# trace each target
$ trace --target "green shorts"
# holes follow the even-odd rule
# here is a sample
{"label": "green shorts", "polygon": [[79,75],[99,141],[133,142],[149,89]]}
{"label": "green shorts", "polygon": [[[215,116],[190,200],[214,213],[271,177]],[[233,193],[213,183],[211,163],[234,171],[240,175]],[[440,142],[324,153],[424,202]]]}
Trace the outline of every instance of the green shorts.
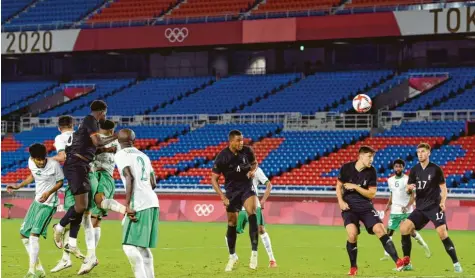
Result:
{"label": "green shorts", "polygon": [[127,217],[124,222],[123,227],[122,245],[129,245],[146,248],[154,248],[157,246],[158,236],[159,212],[159,208],[149,208],[144,210],[136,212],[137,222],[133,222]]}
{"label": "green shorts", "polygon": [[[115,182],[112,176],[106,171],[99,171],[95,172],[95,177],[97,181],[97,188],[94,195],[98,193],[104,193],[105,198],[108,199],[113,199],[113,198],[115,191]],[[100,219],[104,216],[108,216],[107,210],[101,209],[96,206],[91,210],[92,214],[92,215],[96,216]]]}
{"label": "green shorts", "polygon": [[[92,211],[93,209],[97,208],[97,207],[94,201],[94,197],[98,189],[98,182],[96,176],[93,172],[89,172],[89,178],[91,186],[91,190],[89,193],[89,197],[88,210]],[[75,199],[68,185],[65,190],[64,202],[64,206],[63,206],[65,211],[69,210],[69,208],[75,205]]]}
{"label": "green shorts", "polygon": [[408,213],[404,213],[402,214],[390,214],[390,217],[388,223],[388,229],[391,230],[397,230],[402,222],[407,219],[410,214]]}
{"label": "green shorts", "polygon": [[63,206],[65,211],[68,211],[70,207],[73,207],[75,203],[75,199],[73,194],[72,193],[69,187],[70,186],[66,186],[64,198],[64,206]]}
{"label": "green shorts", "polygon": [[[242,210],[239,213],[238,217],[237,228],[237,233],[240,234],[244,232],[244,229],[248,221],[248,216],[246,211]],[[263,219],[262,211],[260,207],[258,207],[256,211],[258,226],[263,226],[265,225],[264,218]]]}
{"label": "green shorts", "polygon": [[53,216],[56,211],[56,207],[53,207],[42,204],[34,200],[30,206],[22,224],[20,230],[20,234],[25,237],[29,237],[31,233],[32,234],[36,234],[41,235],[46,239],[47,232],[47,228]]}

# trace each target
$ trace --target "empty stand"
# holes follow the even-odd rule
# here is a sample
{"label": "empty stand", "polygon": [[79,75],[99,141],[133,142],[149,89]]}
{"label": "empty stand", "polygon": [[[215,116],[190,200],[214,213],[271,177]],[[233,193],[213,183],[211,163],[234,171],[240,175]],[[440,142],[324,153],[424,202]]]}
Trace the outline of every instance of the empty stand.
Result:
{"label": "empty stand", "polygon": [[318,1],[312,0],[268,0],[264,2],[266,3],[261,3],[256,10],[253,11],[254,14],[270,12],[284,12],[299,11],[316,10],[327,9],[337,5],[342,1],[338,0],[316,0]]}
{"label": "empty stand", "polygon": [[256,0],[208,0],[204,1],[200,0],[187,0],[174,9],[168,17],[174,18],[179,17],[198,17],[215,16],[232,15],[236,15],[242,12],[244,12],[251,8],[255,1]]}
{"label": "empty stand", "polygon": [[19,12],[26,7],[33,1],[31,0],[4,0],[2,1],[1,2],[1,19],[2,23],[15,14]]}
{"label": "empty stand", "polygon": [[119,21],[124,21],[156,18],[161,15],[172,6],[176,4],[176,1],[170,0],[121,0],[110,3],[107,3],[106,6],[88,20],[88,23]]}
{"label": "empty stand", "polygon": [[9,113],[27,106],[34,102],[38,100],[32,97],[43,91],[49,88],[54,87],[57,83],[53,81],[29,81],[25,82],[2,82],[1,96],[2,106],[2,115],[5,115]]}
{"label": "empty stand", "polygon": [[475,89],[473,86],[472,88],[465,91],[461,94],[444,102],[443,102],[439,105],[434,107],[433,109],[442,110],[450,110],[473,109],[475,106]]}

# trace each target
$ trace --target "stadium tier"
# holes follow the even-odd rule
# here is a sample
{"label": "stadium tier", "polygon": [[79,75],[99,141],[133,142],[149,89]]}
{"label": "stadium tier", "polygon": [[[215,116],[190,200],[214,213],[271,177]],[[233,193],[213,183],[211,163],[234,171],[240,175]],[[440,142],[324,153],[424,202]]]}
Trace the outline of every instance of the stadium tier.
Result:
{"label": "stadium tier", "polygon": [[48,89],[53,88],[57,83],[50,81],[36,81],[32,82],[2,82],[1,96],[2,106],[2,115],[5,115],[9,113],[30,105],[38,100],[35,96],[40,97],[44,96],[38,94],[44,92]]}
{"label": "stadium tier", "polygon": [[147,19],[152,19],[164,14],[164,12],[178,1],[162,0],[122,0],[120,1],[114,1],[108,3],[88,20],[89,23],[120,21]]}

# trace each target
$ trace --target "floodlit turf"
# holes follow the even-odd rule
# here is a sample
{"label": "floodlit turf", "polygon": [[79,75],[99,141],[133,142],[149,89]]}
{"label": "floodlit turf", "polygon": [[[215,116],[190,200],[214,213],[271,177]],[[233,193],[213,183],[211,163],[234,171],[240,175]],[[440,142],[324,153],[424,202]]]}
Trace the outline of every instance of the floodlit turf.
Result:
{"label": "floodlit turf", "polygon": [[[273,277],[325,277],[345,276],[349,268],[349,264],[345,247],[346,241],[345,231],[343,227],[300,226],[292,225],[268,225],[268,231],[270,235],[278,265],[278,269],[269,269],[267,255],[261,244],[259,248],[259,266],[257,271],[253,271],[248,268],[250,253],[249,237],[247,233],[238,237],[237,252],[240,259],[239,264],[233,273],[224,273],[224,268],[227,261],[227,253],[224,236],[226,227],[225,223],[197,223],[164,222],[160,224],[159,246],[154,251],[156,277]],[[449,258],[434,230],[425,230],[422,235],[433,251],[433,258],[426,259],[422,250],[413,240],[413,261],[414,271],[398,273],[392,271],[394,264],[390,261],[380,261],[383,251],[380,243],[375,236],[370,236],[365,232],[361,235],[358,247],[359,276],[446,276],[468,277],[475,274],[475,232],[451,231],[451,237],[456,246],[458,254],[465,271],[464,275],[455,275]],[[104,221],[102,228],[102,236],[97,253],[100,263],[88,277],[133,277],[128,261],[121,247],[121,227],[118,221]],[[19,238],[19,230],[22,220],[2,220],[2,262],[1,277],[22,277],[26,274],[28,266],[28,258]],[[53,268],[61,255],[61,251],[54,246],[49,226],[49,238],[41,241],[40,259],[47,270]],[[73,258],[73,267],[56,274],[48,274],[48,277],[75,277],[81,262]],[[81,250],[86,251],[82,229],[78,239]],[[400,253],[400,238],[398,234],[393,238]]]}

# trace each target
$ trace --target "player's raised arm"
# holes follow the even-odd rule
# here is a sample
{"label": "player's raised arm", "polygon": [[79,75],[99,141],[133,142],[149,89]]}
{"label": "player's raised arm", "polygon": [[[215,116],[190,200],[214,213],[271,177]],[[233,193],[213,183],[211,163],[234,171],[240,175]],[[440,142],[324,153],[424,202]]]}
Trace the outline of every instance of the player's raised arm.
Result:
{"label": "player's raised arm", "polygon": [[[98,133],[94,133],[90,135],[93,143],[96,147],[102,147],[116,140],[117,139],[117,135],[114,135],[106,137],[100,137]],[[108,149],[110,148],[105,148]],[[111,148],[113,148],[112,146]]]}
{"label": "player's raised arm", "polygon": [[52,159],[60,163],[63,162],[65,162],[66,158],[66,154],[64,150],[63,150],[59,152],[54,156],[53,155]]}
{"label": "player's raised arm", "polygon": [[34,181],[32,174],[29,175],[29,176],[18,185],[8,185],[6,188],[6,189],[8,193],[12,193],[15,190],[17,190],[26,186]]}
{"label": "player's raised arm", "polygon": [[98,147],[95,154],[98,155],[102,153],[116,153],[117,149],[117,147],[113,146],[109,147]]}

